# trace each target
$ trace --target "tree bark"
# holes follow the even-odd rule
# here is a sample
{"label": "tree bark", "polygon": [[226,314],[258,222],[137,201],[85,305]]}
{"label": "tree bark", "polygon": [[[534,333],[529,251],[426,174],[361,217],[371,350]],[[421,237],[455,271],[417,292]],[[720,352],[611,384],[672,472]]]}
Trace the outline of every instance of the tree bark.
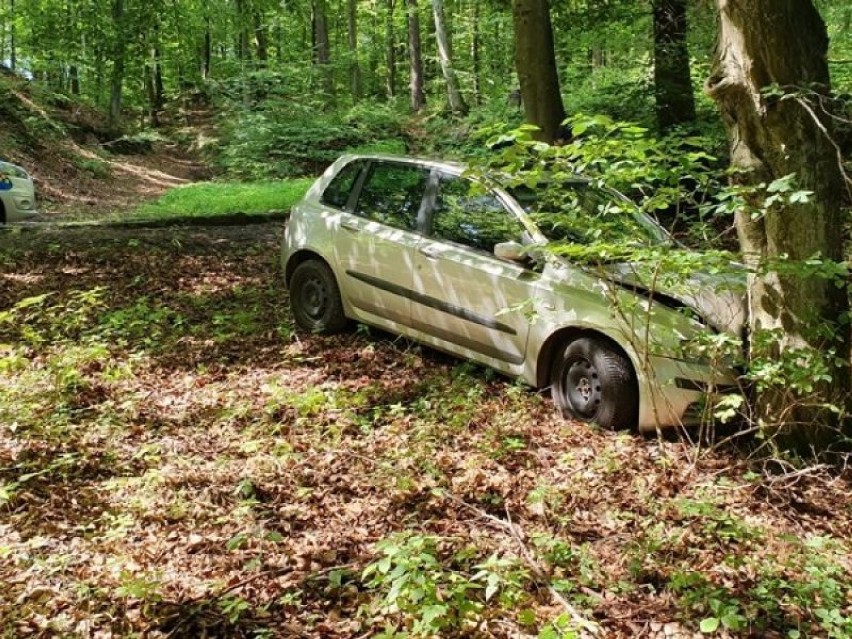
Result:
{"label": "tree bark", "polygon": [[654,79],[656,106],[658,125],[662,132],[678,125],[694,122],[696,115],[687,44],[687,13],[686,0],[654,0],[653,6],[654,58]]}
{"label": "tree bark", "polygon": [[357,38],[357,4],[356,0],[347,0],[347,37],[350,59],[350,89],[354,103],[361,98],[362,91],[361,84],[361,71],[358,57]]}
{"label": "tree bark", "polygon": [[333,72],[330,63],[330,45],[325,0],[314,0],[313,5],[313,17],[315,52],[315,61],[321,73],[322,89],[327,96],[332,96],[334,93]]}
{"label": "tree bark", "polygon": [[562,122],[566,117],[561,95],[556,65],[549,5],[547,0],[512,0],[512,11],[514,28],[515,62],[526,120],[539,128],[538,139],[550,143],[561,137]]}
{"label": "tree bark", "polygon": [[260,66],[264,66],[268,60],[268,43],[267,30],[265,25],[263,16],[259,11],[255,11],[253,16],[254,22],[254,35],[256,56]]}
{"label": "tree bark", "polygon": [[202,61],[202,77],[205,81],[210,79],[211,69],[212,47],[211,21],[209,16],[205,16],[205,28]]}
{"label": "tree bark", "polygon": [[451,111],[458,116],[466,113],[468,109],[460,90],[458,80],[452,63],[452,52],[449,35],[446,27],[443,4],[443,0],[431,0],[435,26],[435,32],[441,69],[446,83],[449,103]]}
{"label": "tree bark", "polygon": [[473,0],[472,5],[472,17],[473,21],[472,26],[471,44],[472,84],[473,100],[476,105],[482,104],[481,77],[481,57],[480,12],[480,4],[479,0]]}
{"label": "tree bark", "polygon": [[122,104],[122,95],[124,76],[126,44],[124,0],[113,0],[112,7],[112,14],[114,30],[114,38],[112,56],[112,69],[110,87],[109,124],[114,127],[118,125],[120,121]]}
{"label": "tree bark", "polygon": [[16,31],[15,0],[9,0],[9,4],[11,20],[10,31],[10,51],[9,55],[10,69],[15,72],[17,65],[16,35]]}
{"label": "tree bark", "polygon": [[245,0],[236,0],[236,9],[238,24],[237,47],[239,60],[249,60],[251,56],[249,44],[249,30],[246,5]]}
{"label": "tree bark", "polygon": [[387,97],[392,98],[396,95],[396,60],[394,30],[393,16],[395,5],[395,0],[387,0],[387,7],[385,27],[386,63],[387,67],[386,88]]}
{"label": "tree bark", "polygon": [[424,108],[426,101],[424,89],[424,83],[419,14],[417,0],[407,0],[408,20],[409,57],[410,65],[410,89],[411,107],[413,112],[419,112]]}
{"label": "tree bark", "polygon": [[[831,119],[795,95],[782,100],[761,91],[774,83],[790,92],[805,89],[828,95],[830,87],[826,57],[828,42],[825,26],[811,0],[717,0],[721,20],[716,59],[705,89],[719,105],[731,140],[731,158],[739,183],[756,186],[795,173],[800,188],[814,192],[809,202],[772,208],[762,216],[754,217],[747,211],[738,211],[735,220],[745,261],[751,268],[748,297],[752,358],[795,356],[801,349],[812,349],[830,360],[831,382],[817,382],[815,397],[806,398],[782,387],[768,389],[757,396],[755,410],[762,425],[771,433],[777,433],[783,445],[800,449],[824,449],[835,437],[836,416],[821,406],[827,403],[843,406],[847,401],[850,382],[849,357],[848,290],[825,279],[779,271],[772,261],[784,259],[800,263],[817,254],[837,262],[843,261],[843,226],[845,219],[841,206],[844,177],[831,139]],[[765,350],[755,337],[776,330],[780,339]],[[756,205],[766,196],[758,194]],[[834,323],[830,335],[824,331]]]}

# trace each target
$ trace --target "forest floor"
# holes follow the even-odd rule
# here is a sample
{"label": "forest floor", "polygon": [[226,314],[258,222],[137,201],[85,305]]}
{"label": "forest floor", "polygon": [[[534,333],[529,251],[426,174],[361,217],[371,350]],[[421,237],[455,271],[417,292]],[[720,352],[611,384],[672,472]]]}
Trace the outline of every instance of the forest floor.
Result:
{"label": "forest floor", "polygon": [[179,229],[46,229],[0,234],[0,330],[0,637],[393,637],[397,631],[448,637],[638,637],[749,636],[759,637],[848,636],[852,633],[852,473],[819,467],[797,468],[735,449],[705,449],[676,438],[665,442],[559,420],[546,397],[486,370],[362,327],[336,337],[300,336],[292,326],[276,263],[280,226]]}

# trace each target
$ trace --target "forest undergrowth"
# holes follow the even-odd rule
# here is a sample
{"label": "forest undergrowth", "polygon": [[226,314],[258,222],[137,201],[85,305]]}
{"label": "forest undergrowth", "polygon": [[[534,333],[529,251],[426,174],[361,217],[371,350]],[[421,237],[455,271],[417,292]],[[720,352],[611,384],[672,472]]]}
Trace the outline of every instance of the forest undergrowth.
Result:
{"label": "forest undergrowth", "polygon": [[363,327],[331,338],[295,334],[275,262],[280,227],[267,225],[247,228],[23,232],[0,237],[0,323],[0,612],[0,637],[403,637],[852,636],[852,509],[849,472],[750,458],[744,449],[700,449],[677,439],[657,440],[561,421],[546,397],[490,372]]}

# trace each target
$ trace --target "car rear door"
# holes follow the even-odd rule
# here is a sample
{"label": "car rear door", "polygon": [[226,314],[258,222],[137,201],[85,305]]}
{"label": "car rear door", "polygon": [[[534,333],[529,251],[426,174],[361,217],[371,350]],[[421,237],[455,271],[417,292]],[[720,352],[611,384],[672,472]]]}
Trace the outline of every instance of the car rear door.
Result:
{"label": "car rear door", "polygon": [[430,171],[420,165],[374,159],[370,161],[366,173],[361,176],[346,211],[342,214],[335,244],[336,259],[341,276],[341,292],[353,308],[353,314],[364,321],[385,325],[389,322],[405,325],[410,324],[411,292],[413,284],[414,255],[422,240],[421,231],[423,202]]}
{"label": "car rear door", "polygon": [[412,304],[412,326],[417,330],[507,364],[517,365],[524,361],[530,322],[528,312],[540,276],[527,265],[496,257],[493,250],[496,244],[509,241],[522,242],[525,236],[525,228],[516,215],[492,192],[464,177],[439,172],[433,177],[434,201],[428,212],[429,233],[415,253],[414,287],[417,292]]}

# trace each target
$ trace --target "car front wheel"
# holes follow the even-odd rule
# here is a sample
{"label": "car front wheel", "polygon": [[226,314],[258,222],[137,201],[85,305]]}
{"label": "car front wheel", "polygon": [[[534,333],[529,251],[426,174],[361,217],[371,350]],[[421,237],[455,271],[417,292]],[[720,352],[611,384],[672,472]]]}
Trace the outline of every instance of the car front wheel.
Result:
{"label": "car front wheel", "polygon": [[551,391],[554,402],[564,417],[597,424],[608,429],[626,428],[631,429],[636,427],[638,419],[638,391],[636,377],[631,364],[625,355],[601,338],[593,337],[582,337],[564,344],[555,355],[551,371]]}
{"label": "car front wheel", "polygon": [[321,334],[329,334],[341,331],[347,325],[347,319],[344,314],[339,288],[333,273],[326,264],[318,260],[309,260],[299,265],[294,271],[289,283],[291,309],[297,326],[306,331]]}

